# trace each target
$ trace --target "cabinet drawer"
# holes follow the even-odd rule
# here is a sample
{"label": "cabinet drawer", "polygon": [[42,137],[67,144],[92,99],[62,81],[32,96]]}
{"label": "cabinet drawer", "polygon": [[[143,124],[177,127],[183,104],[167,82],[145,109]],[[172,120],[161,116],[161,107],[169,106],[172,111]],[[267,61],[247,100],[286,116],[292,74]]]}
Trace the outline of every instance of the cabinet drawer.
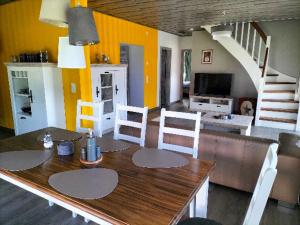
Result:
{"label": "cabinet drawer", "polygon": [[190,104],[190,108],[193,110],[209,110],[209,106],[210,108],[209,104],[205,103],[197,102],[191,102]]}
{"label": "cabinet drawer", "polygon": [[231,111],[229,106],[227,105],[221,105],[215,104],[211,104],[211,110],[213,111],[226,112],[230,113],[230,111]]}
{"label": "cabinet drawer", "polygon": [[106,114],[102,117],[103,131],[110,129],[112,129],[114,126],[114,115],[112,114]]}

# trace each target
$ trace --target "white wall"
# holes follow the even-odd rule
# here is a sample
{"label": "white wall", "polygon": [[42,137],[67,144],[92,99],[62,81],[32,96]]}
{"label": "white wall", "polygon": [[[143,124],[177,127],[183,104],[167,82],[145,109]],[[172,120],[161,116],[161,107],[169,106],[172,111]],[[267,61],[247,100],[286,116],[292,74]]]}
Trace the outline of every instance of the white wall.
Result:
{"label": "white wall", "polygon": [[157,106],[160,106],[160,80],[161,74],[160,67],[161,63],[160,56],[161,47],[166,47],[172,49],[171,63],[170,82],[170,103],[180,100],[181,86],[180,87],[181,81],[180,83],[181,63],[181,53],[180,49],[179,42],[180,37],[176,35],[170,34],[162,31],[158,31],[158,68],[157,91]]}
{"label": "white wall", "polygon": [[270,67],[282,73],[292,76],[296,77],[300,76],[300,20],[288,20],[286,21],[281,21],[263,22],[259,23],[262,29],[267,35],[271,36],[271,42],[269,62]]}
{"label": "white wall", "polygon": [[[257,97],[257,92],[253,83],[250,77],[246,71],[240,63],[221,45],[216,41],[213,40],[210,34],[206,31],[194,31],[192,37],[182,37],[180,40],[180,47],[183,49],[192,49],[192,76],[191,78],[193,81],[195,73],[230,73],[234,74],[233,77],[231,91],[231,96],[235,98],[235,107],[237,110],[238,98],[243,97]],[[202,50],[206,49],[213,49],[212,64],[201,64]],[[191,89],[193,92],[194,88],[191,82]]]}

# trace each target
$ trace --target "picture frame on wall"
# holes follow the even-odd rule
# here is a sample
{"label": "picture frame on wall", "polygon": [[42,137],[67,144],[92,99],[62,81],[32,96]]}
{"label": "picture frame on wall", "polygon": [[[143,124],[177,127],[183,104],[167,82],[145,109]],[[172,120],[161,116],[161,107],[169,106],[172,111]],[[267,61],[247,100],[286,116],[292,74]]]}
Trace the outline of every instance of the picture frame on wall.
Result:
{"label": "picture frame on wall", "polygon": [[212,59],[213,49],[209,49],[205,50],[202,50],[202,54],[201,63],[204,64],[212,64]]}

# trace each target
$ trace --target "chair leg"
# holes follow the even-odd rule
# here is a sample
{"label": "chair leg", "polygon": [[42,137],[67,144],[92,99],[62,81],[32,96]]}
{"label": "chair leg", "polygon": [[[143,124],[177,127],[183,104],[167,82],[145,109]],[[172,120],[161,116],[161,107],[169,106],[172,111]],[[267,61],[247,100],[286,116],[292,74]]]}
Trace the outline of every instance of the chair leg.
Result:
{"label": "chair leg", "polygon": [[85,223],[89,223],[90,220],[86,218],[84,218]]}
{"label": "chair leg", "polygon": [[72,213],[72,217],[75,218],[77,217],[77,213],[73,212]]}
{"label": "chair leg", "polygon": [[51,208],[54,204],[54,203],[50,201],[48,201],[48,204]]}
{"label": "chair leg", "polygon": [[190,204],[189,207],[189,217],[191,218],[195,217],[196,204],[195,197]]}

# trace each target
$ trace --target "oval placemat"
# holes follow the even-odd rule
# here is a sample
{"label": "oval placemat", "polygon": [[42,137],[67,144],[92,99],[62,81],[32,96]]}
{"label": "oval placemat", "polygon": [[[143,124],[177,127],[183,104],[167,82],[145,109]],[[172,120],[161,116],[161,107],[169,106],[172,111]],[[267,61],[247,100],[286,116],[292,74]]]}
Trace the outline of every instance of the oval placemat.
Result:
{"label": "oval placemat", "polygon": [[153,168],[167,168],[182,167],[188,164],[190,162],[186,158],[178,154],[171,152],[167,150],[162,150],[146,148],[142,148],[134,153],[132,160],[135,165],[140,167]]}
{"label": "oval placemat", "polygon": [[118,183],[118,175],[116,171],[110,169],[100,168],[96,168],[94,169],[84,169],[68,171],[55,174],[50,176],[48,182],[53,188],[62,193],[69,196],[81,199],[97,199],[102,198],[110,194],[116,187]]}
{"label": "oval placemat", "polygon": [[51,128],[47,128],[47,129],[42,132],[42,133],[37,136],[37,140],[42,142],[45,135],[46,134],[50,134],[52,138],[53,141],[56,142],[72,141],[77,141],[81,139],[84,134],[79,133],[75,132],[68,131],[64,129],[62,133],[60,130],[55,130]]}
{"label": "oval placemat", "polygon": [[[114,140],[112,135],[106,135],[100,138],[98,136],[96,139],[97,146],[100,146],[101,150],[101,152],[114,152],[126,150],[130,148],[131,146],[131,144],[120,140]],[[81,146],[84,147],[86,146],[86,139],[85,139],[81,142]]]}
{"label": "oval placemat", "polygon": [[17,171],[30,169],[35,167],[38,166],[46,161],[51,157],[52,153],[52,151],[48,150],[41,150],[43,151],[35,150],[25,150],[23,151],[12,151],[0,153],[0,168],[11,171]]}

